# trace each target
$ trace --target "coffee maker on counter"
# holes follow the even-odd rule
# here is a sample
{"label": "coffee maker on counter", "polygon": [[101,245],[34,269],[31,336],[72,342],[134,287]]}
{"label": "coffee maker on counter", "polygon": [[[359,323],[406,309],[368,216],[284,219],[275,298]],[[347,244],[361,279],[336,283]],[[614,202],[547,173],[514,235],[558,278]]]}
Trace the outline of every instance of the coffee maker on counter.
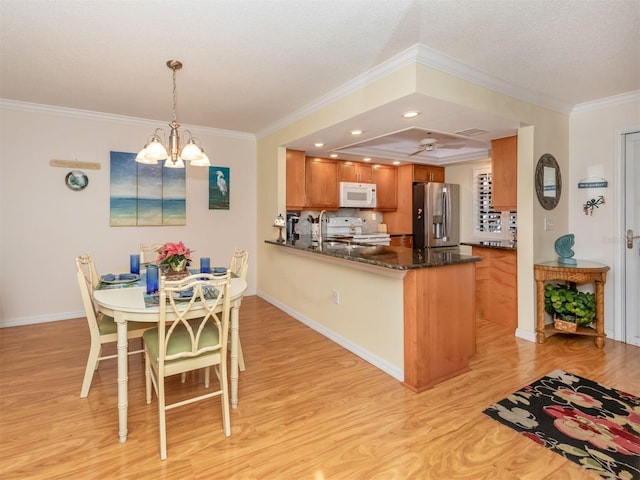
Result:
{"label": "coffee maker on counter", "polygon": [[287,240],[295,240],[299,239],[299,235],[296,231],[296,226],[300,219],[299,215],[292,213],[287,213],[287,221],[286,225],[287,231]]}

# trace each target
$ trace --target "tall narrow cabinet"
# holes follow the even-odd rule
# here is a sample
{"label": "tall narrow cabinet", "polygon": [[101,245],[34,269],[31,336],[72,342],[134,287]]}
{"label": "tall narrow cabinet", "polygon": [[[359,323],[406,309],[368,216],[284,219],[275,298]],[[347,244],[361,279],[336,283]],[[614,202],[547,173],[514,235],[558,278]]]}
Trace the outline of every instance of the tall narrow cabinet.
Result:
{"label": "tall narrow cabinet", "polygon": [[492,203],[495,210],[500,211],[517,211],[517,136],[512,136],[499,139],[492,140],[491,154],[492,174]]}

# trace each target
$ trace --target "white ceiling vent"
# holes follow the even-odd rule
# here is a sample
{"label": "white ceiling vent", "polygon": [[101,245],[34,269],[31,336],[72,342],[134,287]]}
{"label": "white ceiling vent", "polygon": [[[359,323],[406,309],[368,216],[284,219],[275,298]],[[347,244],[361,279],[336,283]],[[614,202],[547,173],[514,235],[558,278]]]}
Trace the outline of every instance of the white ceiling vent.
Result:
{"label": "white ceiling vent", "polygon": [[476,136],[481,135],[487,133],[487,131],[481,129],[475,128],[471,128],[464,130],[456,132],[455,133],[459,135],[466,136]]}

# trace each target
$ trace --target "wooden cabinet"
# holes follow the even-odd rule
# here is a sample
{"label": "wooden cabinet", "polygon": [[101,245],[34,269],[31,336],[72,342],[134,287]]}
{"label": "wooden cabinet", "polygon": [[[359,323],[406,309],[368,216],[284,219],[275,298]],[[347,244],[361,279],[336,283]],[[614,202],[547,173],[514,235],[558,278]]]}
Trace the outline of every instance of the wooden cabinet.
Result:
{"label": "wooden cabinet", "polygon": [[306,193],[305,208],[310,209],[320,209],[335,210],[339,208],[338,173],[338,161],[330,159],[311,157],[306,157],[305,166],[305,185]]}
{"label": "wooden cabinet", "polygon": [[413,239],[412,235],[411,235],[405,234],[407,235],[395,235],[390,237],[390,245],[393,246],[400,246],[407,247],[411,248],[413,244]]}
{"label": "wooden cabinet", "polygon": [[421,392],[443,381],[469,370],[469,358],[476,353],[476,321],[474,313],[474,289],[475,267],[472,262],[438,267],[409,269],[403,279],[404,295],[403,299],[404,313],[404,385],[415,392]]}
{"label": "wooden cabinet", "polygon": [[481,257],[482,261],[476,263],[476,317],[516,329],[518,324],[517,291],[517,252],[503,249],[485,248],[473,246],[472,255]]}
{"label": "wooden cabinet", "polygon": [[287,150],[286,155],[286,206],[287,210],[302,210],[305,205],[305,152],[294,150]]}
{"label": "wooden cabinet", "polygon": [[444,182],[445,175],[444,172],[444,168],[442,167],[427,165],[421,165],[413,164],[413,182],[419,183],[434,182]]}
{"label": "wooden cabinet", "polygon": [[397,167],[397,207],[395,211],[389,212],[384,214],[384,219],[389,232],[396,233],[413,234],[413,183],[424,183],[424,179],[433,178],[440,182],[444,182],[445,176],[443,167],[424,165],[409,164]]}
{"label": "wooden cabinet", "polygon": [[377,204],[376,209],[380,211],[391,210],[397,210],[397,167],[389,165],[374,165],[372,174],[373,176],[373,181],[376,185]]}
{"label": "wooden cabinet", "polygon": [[503,211],[517,211],[517,136],[511,136],[492,141],[491,157],[492,169],[492,202],[494,210]]}
{"label": "wooden cabinet", "polygon": [[359,162],[345,161],[339,163],[339,182],[346,182],[373,183],[372,165],[367,163]]}

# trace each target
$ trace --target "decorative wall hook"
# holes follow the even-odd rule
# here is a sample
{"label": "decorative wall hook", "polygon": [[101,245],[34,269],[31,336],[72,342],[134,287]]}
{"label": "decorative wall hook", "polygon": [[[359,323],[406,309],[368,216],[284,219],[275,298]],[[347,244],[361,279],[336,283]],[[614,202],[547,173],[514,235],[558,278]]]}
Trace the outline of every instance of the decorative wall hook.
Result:
{"label": "decorative wall hook", "polygon": [[586,202],[583,206],[584,211],[585,215],[592,215],[593,213],[593,209],[599,207],[599,205],[605,204],[605,200],[603,196],[602,195],[595,199],[591,199]]}

